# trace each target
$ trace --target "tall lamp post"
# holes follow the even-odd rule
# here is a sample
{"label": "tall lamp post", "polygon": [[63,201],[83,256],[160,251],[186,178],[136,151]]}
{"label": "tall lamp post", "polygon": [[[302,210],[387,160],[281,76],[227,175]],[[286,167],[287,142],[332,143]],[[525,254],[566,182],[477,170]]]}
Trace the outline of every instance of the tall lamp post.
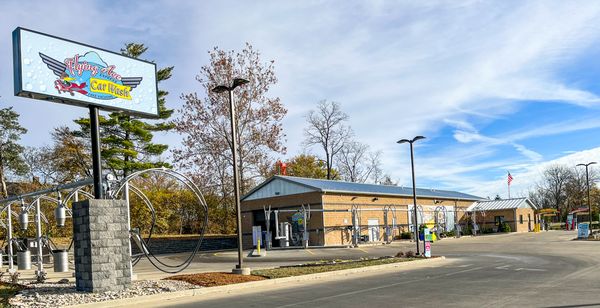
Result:
{"label": "tall lamp post", "polygon": [[588,168],[590,165],[596,164],[596,162],[590,162],[586,164],[578,164],[575,166],[584,166],[586,170],[586,175],[587,195],[588,210],[589,220],[589,230],[591,230],[592,220],[591,202],[590,197],[589,177],[589,173]]}
{"label": "tall lamp post", "polygon": [[415,181],[414,157],[413,143],[419,140],[426,138],[423,136],[417,136],[410,140],[408,139],[402,139],[396,142],[399,144],[406,143],[410,144],[411,161],[412,177],[413,197],[414,227],[414,232],[416,244],[416,254],[418,255],[420,254],[419,245],[418,227],[417,210],[416,186]]}
{"label": "tall lamp post", "polygon": [[238,263],[232,272],[236,274],[249,275],[251,269],[243,267],[242,233],[241,226],[241,209],[240,204],[239,181],[239,174],[237,156],[237,152],[236,127],[237,127],[235,115],[235,107],[232,93],[234,89],[249,82],[250,81],[240,78],[235,78],[231,86],[223,85],[217,86],[211,90],[216,93],[222,93],[227,91],[229,95],[231,128],[232,138],[233,178],[234,176],[234,194],[237,218],[238,253]]}

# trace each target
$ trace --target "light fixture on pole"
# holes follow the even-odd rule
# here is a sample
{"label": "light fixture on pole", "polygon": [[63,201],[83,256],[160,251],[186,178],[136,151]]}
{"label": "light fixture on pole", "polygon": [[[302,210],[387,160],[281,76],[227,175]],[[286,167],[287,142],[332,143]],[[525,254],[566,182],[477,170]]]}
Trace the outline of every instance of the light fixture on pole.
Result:
{"label": "light fixture on pole", "polygon": [[578,164],[575,166],[584,166],[586,170],[586,175],[587,195],[588,211],[589,219],[589,229],[591,232],[592,218],[591,204],[590,195],[589,176],[588,167],[593,164],[596,164],[596,162],[590,162],[586,164]]}
{"label": "light fixture on pole", "polygon": [[251,269],[243,267],[243,255],[241,221],[240,193],[239,190],[239,174],[237,156],[237,137],[236,129],[237,127],[235,115],[235,106],[233,100],[233,90],[239,86],[249,83],[249,81],[241,78],[235,78],[231,86],[223,85],[219,85],[213,88],[211,92],[219,93],[228,92],[229,96],[232,143],[233,172],[234,182],[234,194],[237,218],[238,253],[238,265],[231,271],[236,274],[249,275]]}
{"label": "light fixture on pole", "polygon": [[426,137],[422,136],[417,136],[410,140],[408,139],[402,139],[396,142],[399,144],[405,143],[409,143],[410,145],[411,162],[412,176],[413,198],[414,225],[414,234],[416,243],[417,255],[419,255],[419,241],[418,230],[417,209],[417,205],[415,177],[414,160],[414,156],[413,143]]}

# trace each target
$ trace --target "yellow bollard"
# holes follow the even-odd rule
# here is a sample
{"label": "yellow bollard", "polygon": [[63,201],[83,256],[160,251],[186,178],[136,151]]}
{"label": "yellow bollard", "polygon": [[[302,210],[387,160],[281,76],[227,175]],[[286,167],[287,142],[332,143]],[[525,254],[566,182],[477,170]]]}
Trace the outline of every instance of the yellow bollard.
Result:
{"label": "yellow bollard", "polygon": [[257,239],[257,251],[260,256],[260,251],[261,241],[260,239]]}

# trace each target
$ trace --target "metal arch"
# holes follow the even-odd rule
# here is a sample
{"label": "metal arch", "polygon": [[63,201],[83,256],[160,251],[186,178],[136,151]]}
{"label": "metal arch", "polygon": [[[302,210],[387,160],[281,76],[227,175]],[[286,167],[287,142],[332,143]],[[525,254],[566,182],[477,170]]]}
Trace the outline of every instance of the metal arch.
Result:
{"label": "metal arch", "polygon": [[[420,214],[421,218],[421,224],[425,224],[424,210],[423,206],[419,205],[417,205],[417,212]],[[417,229],[419,228],[418,223],[418,219],[415,223]]]}
{"label": "metal arch", "polygon": [[13,200],[15,201],[11,201],[0,210],[0,214],[1,213],[7,210],[7,208],[18,201],[20,200]]}
{"label": "metal arch", "polygon": [[[439,237],[441,230],[440,232],[440,227],[443,226],[443,230],[445,233],[447,226],[447,208],[444,206],[437,206],[434,211],[434,215],[436,227],[436,229],[438,237]],[[439,222],[439,214],[442,213],[443,215],[442,223]]]}
{"label": "metal arch", "polygon": [[385,229],[387,239],[386,243],[390,244],[393,240],[393,235],[394,227],[390,227],[389,224],[389,220],[388,213],[392,213],[392,225],[397,221],[396,217],[397,218],[396,214],[397,210],[396,205],[390,204],[388,204],[383,206],[385,225]]}
{"label": "metal arch", "polygon": [[[39,200],[44,200],[60,204],[60,202],[58,199],[46,196],[47,195],[41,195],[34,199],[33,200],[24,210],[27,212],[29,212],[34,205],[35,207],[35,203]],[[47,221],[46,222],[47,224]]]}
{"label": "metal arch", "polygon": [[[125,186],[129,186],[130,181],[145,174],[153,172],[168,175],[173,177],[180,182],[192,192],[195,196],[204,213],[204,222],[199,231],[200,235],[196,246],[188,258],[178,265],[168,265],[159,260],[148,248],[144,240],[139,240],[143,253],[154,267],[166,273],[178,273],[188,267],[199,250],[203,239],[205,231],[208,225],[208,207],[203,195],[197,185],[190,179],[181,173],[164,168],[153,168],[150,169],[134,172],[119,183],[117,189],[112,192],[111,197],[115,198],[123,190]],[[175,270],[172,270],[162,268],[158,264],[163,265],[161,266]],[[142,237],[138,234],[134,236]]]}
{"label": "metal arch", "polygon": [[[150,241],[150,239],[153,233],[154,227],[156,224],[156,212],[154,207],[150,200],[147,197],[140,189],[135,186],[129,183],[128,188],[128,189],[138,196],[146,205],[150,210],[151,212],[152,217],[150,229],[148,237],[145,241],[146,246]],[[143,254],[141,254],[137,256],[135,261],[132,261],[132,265],[135,266],[140,260]]]}
{"label": "metal arch", "polygon": [[94,197],[92,194],[87,192],[81,189],[86,186],[82,186],[77,188],[76,188],[69,192],[63,201],[64,204],[66,208],[66,206],[73,196],[75,196],[75,194],[79,193],[89,198],[93,199]]}

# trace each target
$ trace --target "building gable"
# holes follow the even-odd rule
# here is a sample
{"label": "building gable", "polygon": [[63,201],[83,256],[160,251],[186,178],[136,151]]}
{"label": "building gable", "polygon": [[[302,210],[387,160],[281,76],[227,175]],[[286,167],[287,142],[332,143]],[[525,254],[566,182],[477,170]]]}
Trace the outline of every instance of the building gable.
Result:
{"label": "building gable", "polygon": [[288,195],[299,194],[303,193],[319,191],[318,189],[309,186],[303,185],[277,177],[273,177],[272,179],[263,185],[258,187],[243,198],[244,201],[248,200],[252,200]]}

